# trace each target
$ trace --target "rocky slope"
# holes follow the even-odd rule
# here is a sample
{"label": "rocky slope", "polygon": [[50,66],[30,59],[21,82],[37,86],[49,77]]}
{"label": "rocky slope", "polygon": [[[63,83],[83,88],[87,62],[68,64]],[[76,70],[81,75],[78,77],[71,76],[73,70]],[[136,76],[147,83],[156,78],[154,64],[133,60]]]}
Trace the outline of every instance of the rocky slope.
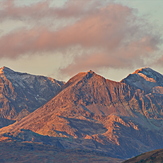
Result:
{"label": "rocky slope", "polygon": [[1,69],[0,67],[0,127],[2,127],[12,123],[16,120],[19,120],[35,110],[44,104],[57,94],[61,89],[63,82],[58,81],[54,79],[42,76],[31,75],[26,73],[22,73],[16,72],[6,67],[2,67]]}
{"label": "rocky slope", "polygon": [[[10,138],[10,139],[22,141],[28,140],[34,142],[37,140],[42,143],[47,144],[50,138],[49,142],[58,141],[64,149],[71,149],[76,148],[85,149],[98,152],[102,152],[112,157],[123,158],[128,158],[147,151],[163,147],[163,129],[162,125],[163,121],[163,76],[157,72],[149,68],[140,68],[120,82],[115,82],[104,78],[91,71],[78,74],[72,78],[64,85],[63,90],[47,103],[21,120],[7,127],[2,128],[0,131],[4,140]],[[40,139],[39,135],[47,135],[48,139]],[[37,133],[37,135],[33,134],[30,132]]]}

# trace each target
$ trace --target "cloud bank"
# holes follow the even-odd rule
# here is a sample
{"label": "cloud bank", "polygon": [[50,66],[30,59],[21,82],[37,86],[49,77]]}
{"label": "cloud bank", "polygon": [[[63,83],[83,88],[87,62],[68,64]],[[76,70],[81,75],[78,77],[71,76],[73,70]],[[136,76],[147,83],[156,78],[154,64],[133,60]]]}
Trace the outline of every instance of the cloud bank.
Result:
{"label": "cloud bank", "polygon": [[[50,1],[43,1],[27,6],[19,6],[15,5],[14,0],[1,1],[0,21],[6,21],[11,19],[26,21],[31,24],[31,28],[20,28],[4,35],[0,37],[0,57],[15,58],[27,54],[33,55],[44,52],[51,52],[54,56],[58,51],[65,55],[71,55],[73,58],[73,62],[66,67],[61,69],[60,71],[71,75],[81,71],[92,69],[96,71],[101,68],[124,68],[136,66],[144,66],[146,58],[150,57],[157,52],[162,41],[159,34],[154,33],[153,30],[146,21],[136,16],[134,9],[109,1],[102,2],[99,0],[68,0],[63,6],[59,7],[52,6]],[[57,23],[62,20],[61,26],[53,30],[50,25]],[[39,21],[46,22],[45,24],[38,24]],[[44,20],[51,20],[48,22]],[[79,52],[76,51],[77,48]]]}

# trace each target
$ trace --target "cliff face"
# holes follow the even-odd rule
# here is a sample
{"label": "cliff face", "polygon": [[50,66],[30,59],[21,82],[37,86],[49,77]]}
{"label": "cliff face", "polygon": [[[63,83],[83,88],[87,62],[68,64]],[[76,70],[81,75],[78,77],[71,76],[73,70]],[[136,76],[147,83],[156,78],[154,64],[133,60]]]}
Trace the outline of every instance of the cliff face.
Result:
{"label": "cliff face", "polygon": [[[151,69],[147,68],[142,68],[131,74],[120,82],[116,82],[108,80],[98,75],[92,71],[78,74],[72,78],[63,86],[63,90],[47,103],[18,122],[11,125],[0,130],[1,134],[5,133],[6,137],[18,138],[22,140],[26,140],[25,135],[29,135],[29,130],[40,135],[47,135],[59,141],[63,148],[82,148],[106,153],[113,157],[125,158],[133,156],[146,151],[163,147],[163,130],[162,125],[163,121],[163,91],[163,76]],[[29,137],[32,142],[36,139],[37,135],[33,135]],[[39,139],[40,142],[47,143],[44,139]],[[19,129],[26,129],[23,132]]]}
{"label": "cliff face", "polygon": [[4,67],[0,69],[0,119],[1,117],[0,123],[0,127],[7,125],[10,121],[12,124],[12,120],[19,120],[35,110],[36,109],[44,104],[57,94],[61,89],[61,86],[64,84],[54,79],[41,76],[29,75],[31,74],[15,72],[7,67]]}
{"label": "cliff face", "polygon": [[142,68],[135,71],[135,72],[131,74],[126,78],[121,81],[121,82],[126,84],[138,90],[138,92],[134,94],[134,99],[138,101],[138,106],[140,107],[135,108],[137,113],[138,112],[141,113],[143,115],[147,118],[152,119],[162,120],[163,113],[162,115],[163,109],[163,100],[162,102],[163,96],[163,75],[162,75],[155,71],[149,68]]}

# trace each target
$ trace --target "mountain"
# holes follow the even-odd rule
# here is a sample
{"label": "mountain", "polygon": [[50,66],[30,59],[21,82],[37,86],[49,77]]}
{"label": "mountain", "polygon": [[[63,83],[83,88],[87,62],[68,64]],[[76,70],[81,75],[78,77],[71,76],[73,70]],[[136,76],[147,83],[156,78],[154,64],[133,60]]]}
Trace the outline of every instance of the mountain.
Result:
{"label": "mountain", "polygon": [[[82,149],[97,152],[101,152],[110,157],[119,158],[130,158],[138,154],[163,147],[163,99],[163,76],[157,72],[149,68],[142,68],[137,70],[119,82],[117,82],[106,79],[92,71],[80,73],[71,78],[67,83],[65,83],[61,91],[47,103],[24,118],[17,122],[0,130],[0,134],[2,135],[2,140],[26,141],[37,142],[47,144],[57,141],[63,149]],[[48,136],[44,140],[43,136]]]}
{"label": "mountain", "polygon": [[162,163],[163,161],[163,149],[159,149],[155,150],[152,151],[148,152],[147,152],[135,157],[125,161],[122,163]]}
{"label": "mountain", "polygon": [[16,120],[19,120],[35,110],[44,104],[57,94],[61,89],[63,82],[58,81],[54,79],[42,76],[31,75],[26,73],[24,73],[16,72],[6,67],[2,67],[1,69],[0,67],[0,127],[2,127],[8,125],[12,123]]}
{"label": "mountain", "polygon": [[128,75],[127,78],[123,79],[122,82],[126,83],[132,86],[145,91],[147,93],[155,93],[162,94],[163,92],[163,88],[162,90],[163,85],[162,80],[163,82],[163,75],[155,71],[150,68],[141,68],[137,70],[131,74]]}

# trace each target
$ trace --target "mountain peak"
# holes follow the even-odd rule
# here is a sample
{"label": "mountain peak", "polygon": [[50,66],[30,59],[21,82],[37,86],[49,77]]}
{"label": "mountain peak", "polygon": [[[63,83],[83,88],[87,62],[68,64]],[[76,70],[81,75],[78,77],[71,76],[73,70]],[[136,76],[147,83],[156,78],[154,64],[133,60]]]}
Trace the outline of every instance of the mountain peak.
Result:
{"label": "mountain peak", "polygon": [[134,71],[132,74],[137,74],[141,73],[145,74],[149,73],[153,73],[157,72],[148,67],[143,67],[141,68],[140,68]]}
{"label": "mountain peak", "polygon": [[90,70],[86,73],[94,74],[95,72],[91,70]]}
{"label": "mountain peak", "polygon": [[71,78],[69,80],[64,86],[64,88],[68,86],[70,86],[70,85],[83,80],[87,80],[94,76],[100,76],[98,75],[94,72],[95,71],[90,70],[86,72],[81,72],[77,74]]}
{"label": "mountain peak", "polygon": [[3,74],[8,72],[12,73],[11,72],[13,73],[14,71],[7,67],[4,66],[0,68],[0,74]]}
{"label": "mountain peak", "polygon": [[154,71],[150,68],[148,67],[143,67],[141,68],[140,68],[134,71],[132,74],[136,74],[146,71],[146,72],[150,71]]}
{"label": "mountain peak", "polygon": [[94,71],[90,70],[87,72],[86,73],[86,77],[87,79],[92,77],[92,76],[96,74]]}
{"label": "mountain peak", "polygon": [[161,74],[148,67],[145,67],[138,69],[134,72],[131,74],[136,74],[143,78],[147,81],[152,82],[158,82],[158,78],[159,80],[161,78],[162,80],[163,76]]}
{"label": "mountain peak", "polygon": [[122,82],[126,83],[130,85],[135,86],[138,88],[145,90],[148,92],[152,91],[154,87],[161,86],[163,86],[162,82],[163,80],[163,75],[148,67],[145,67],[138,69],[133,72],[134,73],[129,74],[126,78],[121,81]]}

